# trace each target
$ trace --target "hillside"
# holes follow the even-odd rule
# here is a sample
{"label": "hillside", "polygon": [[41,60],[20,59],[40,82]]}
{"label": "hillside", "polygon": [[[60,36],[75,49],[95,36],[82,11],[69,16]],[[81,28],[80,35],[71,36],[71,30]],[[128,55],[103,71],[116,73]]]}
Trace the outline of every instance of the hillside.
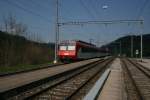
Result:
{"label": "hillside", "polygon": [[37,64],[46,63],[52,61],[54,54],[54,44],[52,43],[48,44],[44,43],[40,43],[29,40],[22,36],[18,36],[5,33],[0,31],[0,66],[12,66],[16,65],[33,64]]}
{"label": "hillside", "polygon": [[[137,35],[132,35],[132,36],[128,36],[122,37],[114,41],[107,45],[105,46],[107,47],[111,50],[111,54],[116,55],[118,55],[120,52],[120,47],[121,49],[121,54],[123,55],[127,55],[125,56],[131,57],[131,37],[133,38],[133,56],[136,57],[135,51],[138,50],[139,50],[139,54],[140,52],[140,37],[139,35],[135,36]],[[150,41],[150,34],[147,34],[143,35],[143,57],[150,57],[150,43],[149,45]],[[139,55],[136,56],[139,57],[140,57],[140,53]],[[121,46],[120,44],[121,42]]]}

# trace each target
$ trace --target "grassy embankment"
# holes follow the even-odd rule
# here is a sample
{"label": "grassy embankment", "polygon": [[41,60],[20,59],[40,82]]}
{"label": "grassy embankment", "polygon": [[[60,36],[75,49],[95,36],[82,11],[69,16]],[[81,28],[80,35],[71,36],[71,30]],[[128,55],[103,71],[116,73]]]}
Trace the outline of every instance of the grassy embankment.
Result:
{"label": "grassy embankment", "polygon": [[0,75],[1,73],[14,72],[19,71],[32,69],[35,68],[42,67],[36,65],[47,64],[52,64],[54,53],[54,44],[50,43],[51,44],[37,42],[29,40],[22,36],[13,35],[3,32],[0,31]]}
{"label": "grassy embankment", "polygon": [[22,71],[26,71],[34,69],[42,68],[48,66],[48,65],[52,65],[54,63],[50,62],[49,63],[34,65],[20,65],[12,66],[8,66],[2,67],[1,65],[0,70],[0,74],[4,74],[16,72]]}

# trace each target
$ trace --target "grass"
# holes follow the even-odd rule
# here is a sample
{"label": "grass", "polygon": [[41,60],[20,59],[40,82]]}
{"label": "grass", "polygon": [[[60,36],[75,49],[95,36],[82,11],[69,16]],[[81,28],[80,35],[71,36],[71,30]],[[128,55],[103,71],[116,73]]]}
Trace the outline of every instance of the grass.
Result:
{"label": "grass", "polygon": [[34,69],[36,69],[48,66],[49,65],[53,65],[53,62],[49,62],[47,63],[36,65],[20,65],[12,66],[6,67],[8,66],[3,67],[5,66],[0,66],[0,74],[14,73],[15,72],[24,71]]}

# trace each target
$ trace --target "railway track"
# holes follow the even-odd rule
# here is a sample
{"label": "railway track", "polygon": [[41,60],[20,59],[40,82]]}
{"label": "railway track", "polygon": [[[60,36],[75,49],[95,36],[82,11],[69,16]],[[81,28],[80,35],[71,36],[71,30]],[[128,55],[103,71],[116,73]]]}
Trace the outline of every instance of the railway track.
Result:
{"label": "railway track", "polygon": [[92,86],[100,76],[103,72],[108,66],[112,60],[112,59],[110,60],[97,62],[87,67],[83,70],[82,68],[82,71],[77,71],[80,73],[78,73],[73,76],[69,78],[64,81],[60,82],[49,88],[37,94],[27,98],[27,99],[38,100],[68,100],[72,99],[75,100],[79,99],[83,99],[83,98],[90,89]]}
{"label": "railway track", "polygon": [[[42,64],[42,65],[37,65],[37,68],[33,68],[33,69],[21,70],[21,71],[16,71],[16,72],[8,72],[8,73],[3,73],[2,74],[0,73],[0,77],[8,77],[12,75],[22,74],[22,73],[32,72],[32,71],[41,70],[41,69],[46,69],[50,67],[56,67],[60,65],[71,64],[71,63],[58,63],[58,64]],[[103,58],[102,58],[103,59]],[[72,63],[73,63],[73,62]]]}
{"label": "railway track", "polygon": [[[94,60],[87,60],[85,63],[85,64],[78,63],[78,64],[79,67],[74,67],[78,65],[75,65],[75,63],[73,64],[68,64],[69,67],[62,65],[62,67],[60,66],[61,67],[56,67],[56,72],[53,72],[52,69],[55,70],[55,67],[48,71],[43,70],[45,71],[43,72],[49,73],[50,76],[53,73],[56,73],[50,77],[46,77],[43,79],[37,80],[34,82],[18,87],[15,88],[7,91],[3,92],[0,93],[0,100],[7,99],[16,100],[16,99],[18,100],[25,99],[41,92],[42,91],[46,90],[47,88],[55,86],[55,85],[64,81],[72,77],[77,74],[78,74],[87,69],[94,64],[99,63],[97,62],[102,62],[105,60],[99,59],[99,61],[95,59],[96,60],[92,59]],[[35,79],[31,77],[27,77],[27,76],[29,76],[28,74],[26,77],[25,79],[29,78],[33,79]],[[37,75],[40,75],[38,70],[37,73],[38,71]],[[87,63],[87,61],[89,61],[92,63]],[[66,68],[67,69],[62,69],[62,68]],[[23,82],[26,82],[24,79]],[[33,76],[35,77],[34,73]],[[84,63],[84,61],[81,62]],[[71,65],[73,65],[73,66],[69,66]],[[60,71],[58,70],[59,68],[60,70]],[[23,74],[24,75],[27,73]],[[5,77],[8,78],[10,77]],[[60,72],[61,70],[61,74]],[[52,73],[50,73],[51,71]],[[16,76],[15,74],[14,76]],[[69,69],[71,70],[68,70]],[[65,71],[62,71],[63,70]]]}
{"label": "railway track", "polygon": [[122,64],[124,71],[125,86],[126,87],[127,97],[128,100],[150,100],[150,77],[149,75],[150,71],[144,67],[128,59],[122,59]]}
{"label": "railway track", "polygon": [[130,62],[137,66],[138,66],[139,69],[149,77],[150,77],[150,69],[140,64],[136,61],[132,60],[134,61],[132,61],[128,59]]}

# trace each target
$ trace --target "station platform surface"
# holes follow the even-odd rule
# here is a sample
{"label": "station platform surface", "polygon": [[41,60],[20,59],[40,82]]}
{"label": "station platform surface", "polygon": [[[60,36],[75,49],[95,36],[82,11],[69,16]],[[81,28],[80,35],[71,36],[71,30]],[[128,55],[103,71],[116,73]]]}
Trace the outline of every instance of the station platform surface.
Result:
{"label": "station platform surface", "polygon": [[94,58],[96,59],[92,59],[84,61],[77,62],[69,64],[61,65],[54,67],[47,68],[33,71],[24,73],[21,73],[9,76],[0,77],[0,93],[8,90],[13,89],[17,87],[23,86],[23,85],[32,83],[33,82],[44,78],[53,76],[57,74],[62,73],[66,71],[74,69],[87,64],[100,60],[100,58]]}
{"label": "station platform surface", "polygon": [[116,58],[112,64],[110,68],[111,70],[110,74],[107,80],[106,79],[106,83],[105,83],[103,88],[98,97],[98,100],[125,100],[125,91],[123,83],[124,83],[123,81],[123,77],[121,65],[120,60],[119,58]]}

